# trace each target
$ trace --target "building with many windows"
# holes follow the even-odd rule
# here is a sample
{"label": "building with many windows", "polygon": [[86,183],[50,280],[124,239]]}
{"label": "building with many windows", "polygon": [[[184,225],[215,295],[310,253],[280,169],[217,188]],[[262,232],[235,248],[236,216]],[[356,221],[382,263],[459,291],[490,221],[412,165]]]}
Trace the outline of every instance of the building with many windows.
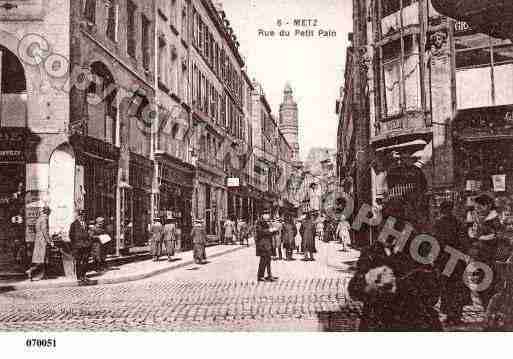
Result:
{"label": "building with many windows", "polygon": [[[481,193],[488,193],[494,196],[506,215],[511,212],[511,167],[508,155],[511,145],[510,125],[513,101],[512,83],[512,41],[495,32],[482,33],[483,28],[439,14],[433,3],[439,5],[442,1],[418,0],[362,0],[355,2],[361,26],[355,27],[355,37],[362,38],[352,55],[357,70],[353,72],[352,82],[346,80],[345,97],[355,93],[355,73],[362,71],[365,91],[361,93],[368,117],[366,121],[370,135],[370,159],[366,164],[371,172],[373,201],[387,201],[393,198],[404,198],[408,204],[407,208],[420,225],[430,226],[437,217],[439,204],[446,199],[454,200],[463,215],[473,196]],[[347,105],[339,106],[354,106],[354,95]],[[347,137],[347,133],[341,132],[339,138]]]}

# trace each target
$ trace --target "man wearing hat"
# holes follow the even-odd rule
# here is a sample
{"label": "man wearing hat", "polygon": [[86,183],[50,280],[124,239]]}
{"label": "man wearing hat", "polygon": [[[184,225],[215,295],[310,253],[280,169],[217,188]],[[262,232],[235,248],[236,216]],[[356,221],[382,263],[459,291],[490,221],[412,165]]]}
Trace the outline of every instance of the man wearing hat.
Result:
{"label": "man wearing hat", "polygon": [[39,279],[45,279],[46,275],[46,261],[47,245],[54,246],[49,233],[49,221],[50,209],[46,204],[42,209],[39,217],[36,222],[35,229],[36,235],[35,233],[34,248],[32,258],[32,267],[26,272],[30,280],[32,280],[34,272],[39,270],[41,271]]}
{"label": "man wearing hat", "polygon": [[161,254],[162,248],[163,231],[163,227],[161,223],[160,218],[154,218],[154,223],[150,226],[151,239],[150,244],[151,242],[151,250],[154,262],[158,261]]}
{"label": "man wearing hat", "polygon": [[[263,210],[262,217],[256,224],[256,235],[255,239],[256,249],[256,254],[260,259],[257,276],[257,281],[276,281],[278,278],[272,276],[271,269],[271,259],[273,252],[273,236],[277,229],[272,226],[271,215],[271,210],[270,206],[266,205]],[[264,279],[266,269],[268,276]]]}
{"label": "man wearing hat", "polygon": [[71,224],[69,233],[75,265],[77,278],[80,282],[85,283],[89,281],[86,276],[87,269],[91,248],[91,239],[89,235],[88,227],[85,221],[85,210],[78,210],[76,220]]}
{"label": "man wearing hat", "polygon": [[315,261],[313,254],[316,253],[315,239],[316,233],[316,224],[314,223],[314,219],[317,215],[317,211],[312,211],[310,214],[309,212],[303,222],[300,230],[302,239],[302,247],[304,252],[304,256],[303,261]]}

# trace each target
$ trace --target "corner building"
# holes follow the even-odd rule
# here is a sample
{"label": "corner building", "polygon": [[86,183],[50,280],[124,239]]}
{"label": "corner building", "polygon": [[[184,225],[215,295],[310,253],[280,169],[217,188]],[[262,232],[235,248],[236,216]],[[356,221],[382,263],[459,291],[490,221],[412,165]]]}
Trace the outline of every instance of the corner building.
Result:
{"label": "corner building", "polygon": [[389,0],[355,2],[372,15],[367,18],[364,35],[368,45],[356,50],[363,54],[361,63],[367,70],[368,123],[373,157],[368,165],[371,169],[373,202],[401,198],[407,201],[407,208],[417,219],[418,224],[428,229],[438,216],[440,203],[445,200],[454,201],[462,218],[475,195],[487,193],[495,197],[505,217],[511,210],[512,173],[509,157],[511,147],[510,128],[513,93],[509,84],[513,79],[511,41],[481,33],[468,24],[442,15],[433,7],[430,0]]}

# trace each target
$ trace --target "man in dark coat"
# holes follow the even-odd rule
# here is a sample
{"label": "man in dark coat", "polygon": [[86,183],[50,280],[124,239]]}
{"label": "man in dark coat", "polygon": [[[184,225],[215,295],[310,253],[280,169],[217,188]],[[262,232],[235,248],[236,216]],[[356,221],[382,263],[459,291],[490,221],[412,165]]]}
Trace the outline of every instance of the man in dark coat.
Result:
{"label": "man in dark coat", "polygon": [[[263,209],[262,218],[256,223],[256,235],[255,239],[256,251],[256,256],[260,257],[260,259],[257,276],[257,281],[273,281],[277,280],[277,277],[273,277],[271,271],[271,259],[273,252],[272,238],[274,234],[277,230],[272,227],[271,214],[271,208],[267,206]],[[265,272],[267,269],[267,277],[264,279]]]}
{"label": "man in dark coat", "polygon": [[84,217],[85,211],[80,209],[77,213],[77,218],[71,225],[69,235],[71,243],[73,256],[75,260],[75,263],[77,279],[83,283],[89,282],[86,275],[91,248],[91,237],[90,239],[88,228]]}
{"label": "man in dark coat", "polygon": [[[433,308],[439,298],[439,277],[433,265],[421,265],[411,257],[409,249],[411,240],[416,235],[414,230],[402,250],[397,245],[397,239],[391,236],[377,241],[370,247],[363,250],[356,266],[356,273],[349,283],[348,290],[352,299],[362,301],[364,305],[359,330],[364,331],[439,331],[443,330],[437,311]],[[397,220],[394,230],[403,231],[408,220],[404,216],[403,209],[405,205],[397,201],[397,203],[390,203],[392,211],[384,211],[384,218],[391,216]],[[427,253],[418,253],[423,256]]]}
{"label": "man in dark coat", "polygon": [[91,254],[96,271],[102,272],[107,270],[106,255],[104,247],[98,236],[106,234],[105,225],[105,219],[102,217],[97,217],[95,223],[91,231],[92,237],[91,250]]}
{"label": "man in dark coat", "polygon": [[[472,304],[470,291],[463,281],[463,276],[466,267],[466,263],[460,261],[450,277],[441,276],[442,291],[441,292],[441,311],[447,315],[447,324],[459,324],[461,321],[463,306]],[[469,246],[466,240],[465,229],[463,225],[453,214],[453,203],[445,201],[441,205],[440,209],[441,213],[441,218],[435,223],[434,230],[434,235],[442,249],[449,246],[460,251],[462,253],[467,253]],[[450,253],[441,252],[436,264],[441,273],[450,257]]]}
{"label": "man in dark coat", "polygon": [[303,261],[314,261],[313,253],[316,253],[315,241],[316,233],[316,225],[313,220],[312,213],[306,215],[306,217],[301,226],[300,231],[302,239],[302,248],[304,252],[304,256]]}
{"label": "man in dark coat", "polygon": [[293,261],[293,251],[295,247],[295,238],[297,234],[297,229],[290,216],[286,216],[282,231],[283,243],[286,253],[286,261]]}

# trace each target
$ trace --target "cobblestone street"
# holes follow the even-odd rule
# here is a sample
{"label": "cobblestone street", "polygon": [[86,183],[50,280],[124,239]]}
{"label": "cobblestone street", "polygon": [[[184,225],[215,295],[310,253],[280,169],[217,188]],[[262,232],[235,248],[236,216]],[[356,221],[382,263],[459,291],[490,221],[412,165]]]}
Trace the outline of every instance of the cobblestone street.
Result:
{"label": "cobblestone street", "polygon": [[[205,266],[192,265],[141,281],[113,285],[14,291],[0,294],[0,329],[5,330],[163,330],[210,331],[214,330],[233,331],[344,331],[357,329],[360,304],[349,300],[346,289],[350,274],[349,267],[353,258],[347,258],[346,264],[334,265],[338,258],[333,255],[339,248],[334,244],[320,244],[316,262],[305,262],[298,260],[292,262],[278,261],[273,262],[273,274],[280,277],[276,283],[256,282],[255,274],[257,263],[253,246],[214,259]],[[480,321],[480,315],[473,309],[465,314],[466,322]]]}

